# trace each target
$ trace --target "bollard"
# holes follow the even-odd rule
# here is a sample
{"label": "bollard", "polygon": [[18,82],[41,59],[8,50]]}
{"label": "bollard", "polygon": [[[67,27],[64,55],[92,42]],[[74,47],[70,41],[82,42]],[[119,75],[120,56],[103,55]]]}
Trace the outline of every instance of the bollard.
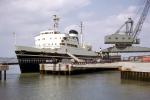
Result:
{"label": "bollard", "polygon": [[61,69],[61,64],[59,64],[59,70],[58,74],[60,75]]}

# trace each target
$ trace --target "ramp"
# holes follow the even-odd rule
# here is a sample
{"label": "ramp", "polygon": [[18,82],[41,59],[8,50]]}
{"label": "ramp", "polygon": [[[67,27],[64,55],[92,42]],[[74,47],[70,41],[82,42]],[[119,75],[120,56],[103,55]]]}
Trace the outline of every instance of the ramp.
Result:
{"label": "ramp", "polygon": [[78,62],[82,62],[84,61],[78,58],[72,54],[68,52],[66,53],[72,58]]}

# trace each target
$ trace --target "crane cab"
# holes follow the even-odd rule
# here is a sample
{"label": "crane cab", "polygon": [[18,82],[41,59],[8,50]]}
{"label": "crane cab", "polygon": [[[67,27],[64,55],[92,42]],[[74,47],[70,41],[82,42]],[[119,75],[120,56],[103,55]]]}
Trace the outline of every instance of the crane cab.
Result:
{"label": "crane cab", "polygon": [[140,43],[139,39],[135,39],[131,36],[126,34],[120,34],[116,33],[114,34],[105,36],[105,44],[115,44],[116,47],[121,47],[132,46],[132,44],[139,44]]}

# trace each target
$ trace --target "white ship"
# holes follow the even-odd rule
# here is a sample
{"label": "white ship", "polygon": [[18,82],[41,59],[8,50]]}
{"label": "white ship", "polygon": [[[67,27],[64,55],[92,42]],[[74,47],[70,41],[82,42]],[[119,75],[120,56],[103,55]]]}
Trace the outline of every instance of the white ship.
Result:
{"label": "white ship", "polygon": [[[62,33],[58,31],[58,23],[59,19],[55,14],[53,17],[54,24],[53,29],[50,29],[45,31],[39,32],[41,33],[36,36],[35,37],[35,47],[16,46],[16,50],[15,51],[19,62],[20,68],[22,73],[33,72],[39,72],[39,64],[42,63],[57,63],[62,61],[62,59],[66,59],[79,62],[84,60],[85,61],[96,61],[97,57],[98,59],[98,55],[96,52],[92,51],[92,46],[83,44],[82,34],[83,33],[79,33],[75,30],[70,30],[69,33]],[[81,25],[81,32],[82,32],[82,23]],[[81,37],[80,41],[79,41],[79,37]],[[82,42],[81,44],[80,42],[81,40]]]}

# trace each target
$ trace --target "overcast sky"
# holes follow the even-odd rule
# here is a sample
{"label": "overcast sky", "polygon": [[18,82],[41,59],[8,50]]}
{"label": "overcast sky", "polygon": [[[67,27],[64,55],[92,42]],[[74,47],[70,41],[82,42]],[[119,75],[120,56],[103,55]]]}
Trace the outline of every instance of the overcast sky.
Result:
{"label": "overcast sky", "polygon": [[[60,18],[60,29],[63,33],[64,31],[72,26],[79,25],[82,20],[84,25],[83,31],[84,35],[84,41],[87,43],[92,45],[94,50],[98,50],[100,47],[105,48],[109,46],[104,44],[104,36],[113,33],[126,21],[128,17],[132,17],[135,19],[140,15],[137,15],[137,13],[142,6],[144,0],[88,0],[0,0],[0,52],[0,56],[5,57],[15,57],[14,48],[14,41],[13,32],[15,32],[17,37],[16,42],[17,40],[17,45],[34,46],[34,36],[40,32],[41,31],[46,30],[50,28],[52,24],[51,16],[55,14],[57,14]],[[141,45],[150,47],[149,43],[150,43],[149,35],[150,29],[150,16],[149,14],[144,24],[142,31],[139,36],[141,39]]]}

